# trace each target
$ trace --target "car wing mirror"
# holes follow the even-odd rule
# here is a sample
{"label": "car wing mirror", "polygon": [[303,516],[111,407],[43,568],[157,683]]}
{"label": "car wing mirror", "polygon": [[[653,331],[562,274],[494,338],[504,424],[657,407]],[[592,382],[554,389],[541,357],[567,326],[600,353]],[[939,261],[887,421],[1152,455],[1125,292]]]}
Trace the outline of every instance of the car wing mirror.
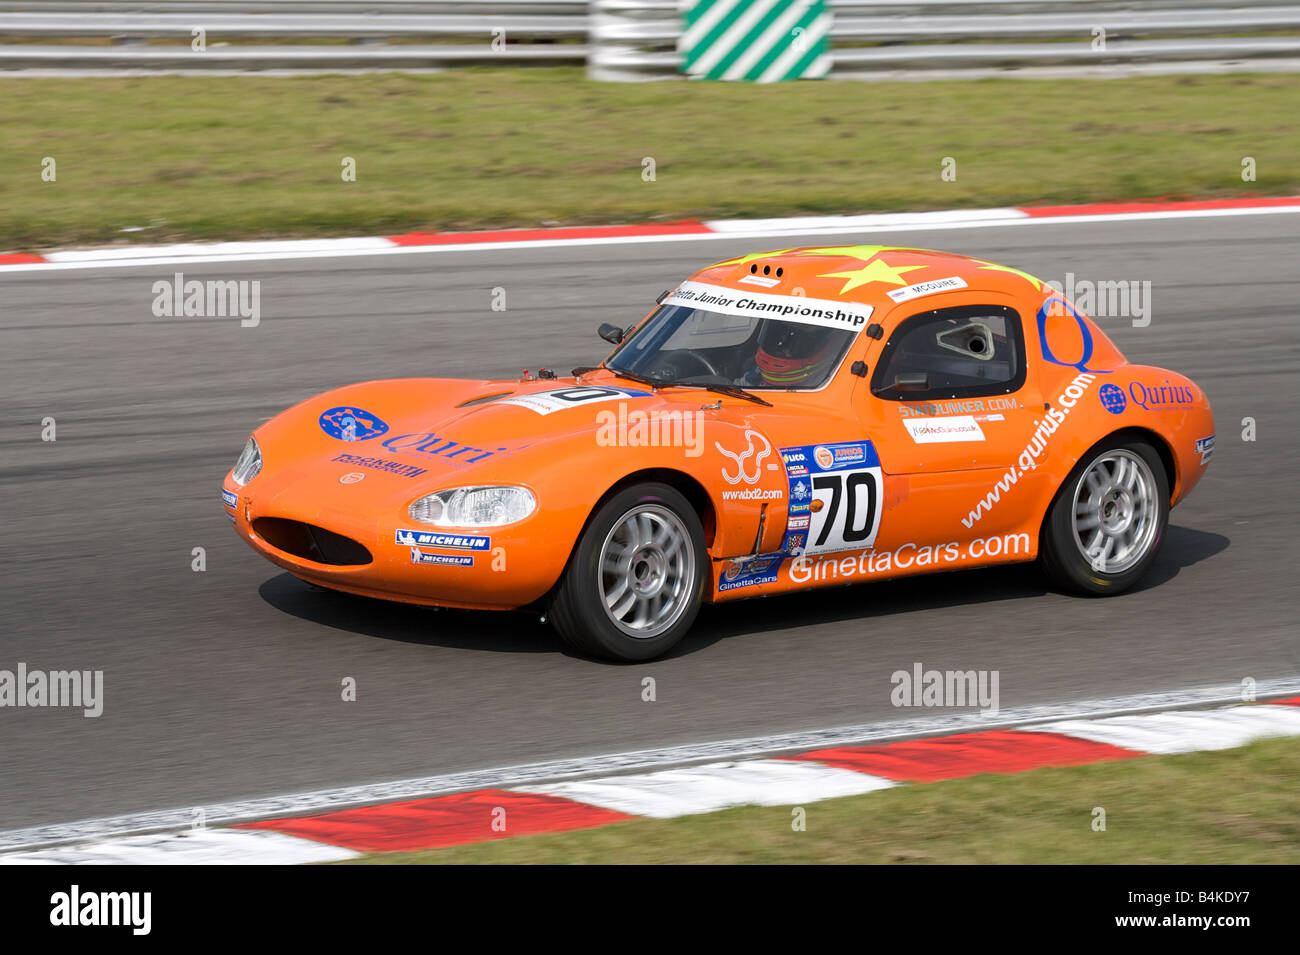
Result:
{"label": "car wing mirror", "polygon": [[930,389],[930,381],[928,373],[918,372],[913,372],[896,375],[893,385],[898,392],[911,392],[926,391]]}
{"label": "car wing mirror", "polygon": [[616,345],[621,343],[625,336],[625,332],[617,326],[609,323],[602,323],[598,328],[598,335],[606,341]]}

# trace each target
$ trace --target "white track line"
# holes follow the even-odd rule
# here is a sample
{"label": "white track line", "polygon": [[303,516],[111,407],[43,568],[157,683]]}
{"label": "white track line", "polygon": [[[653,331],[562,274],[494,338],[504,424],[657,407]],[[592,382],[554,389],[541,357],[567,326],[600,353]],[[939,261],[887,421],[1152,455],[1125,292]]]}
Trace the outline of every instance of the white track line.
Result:
{"label": "white track line", "polygon": [[[1006,709],[993,719],[974,712],[953,713],[899,720],[543,762],[206,805],[201,807],[209,825],[310,814],[327,810],[489,788],[504,788],[626,773],[832,747],[1042,723],[1241,702],[1241,685],[1225,685]],[[0,832],[0,850],[31,848],[135,834],[188,829],[195,806]],[[1300,695],[1300,675],[1257,682],[1256,695],[1264,699]]]}
{"label": "white track line", "polygon": [[[742,221],[732,222],[728,230],[705,233],[524,240],[433,245],[288,250],[225,254],[174,254],[129,259],[60,261],[0,265],[0,277],[16,273],[204,264],[350,258],[355,257],[568,248],[601,245],[651,244],[744,239],[760,239],[805,236],[814,238],[842,234],[862,234],[869,230],[858,224],[830,224],[813,228],[803,226],[792,228],[760,225],[780,220],[751,220],[760,226]],[[1093,223],[1300,213],[1300,205],[1231,209],[1188,210],[1022,218],[984,219],[974,216],[956,221],[927,221],[875,227],[875,231],[894,233],[1043,225],[1065,225]],[[50,253],[56,257],[69,253]]]}

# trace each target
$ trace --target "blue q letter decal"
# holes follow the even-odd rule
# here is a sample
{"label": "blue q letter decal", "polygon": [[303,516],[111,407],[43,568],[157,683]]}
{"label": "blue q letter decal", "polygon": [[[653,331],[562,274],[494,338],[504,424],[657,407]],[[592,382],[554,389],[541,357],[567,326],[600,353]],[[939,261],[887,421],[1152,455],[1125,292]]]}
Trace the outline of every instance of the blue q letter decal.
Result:
{"label": "blue q letter decal", "polygon": [[[1039,309],[1036,319],[1042,355],[1043,359],[1051,363],[1073,368],[1082,373],[1103,374],[1111,370],[1091,369],[1086,366],[1094,351],[1094,342],[1090,331],[1081,314],[1062,298],[1054,296],[1048,298]],[[1083,339],[1083,351],[1077,362],[1062,361],[1054,355],[1048,343],[1046,333],[1046,322],[1049,310],[1054,303],[1058,303],[1074,317]]]}

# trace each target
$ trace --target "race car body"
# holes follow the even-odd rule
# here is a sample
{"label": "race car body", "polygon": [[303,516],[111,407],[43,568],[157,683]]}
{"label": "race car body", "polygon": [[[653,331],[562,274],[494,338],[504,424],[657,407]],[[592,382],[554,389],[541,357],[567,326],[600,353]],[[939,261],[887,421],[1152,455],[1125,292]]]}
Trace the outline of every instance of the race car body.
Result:
{"label": "race car body", "polygon": [[271,562],[320,587],[422,604],[481,609],[542,608],[569,642],[588,652],[629,660],[657,657],[686,633],[700,604],[829,585],[1037,559],[1066,587],[1102,595],[1130,587],[1154,561],[1170,509],[1198,483],[1213,451],[1214,425],[1207,397],[1182,374],[1128,363],[1097,325],[1042,281],[1017,270],[947,253],[874,246],[790,249],[742,257],[709,267],[671,291],[633,330],[601,329],[617,346],[602,364],[565,378],[506,380],[401,379],[357,384],[310,399],[259,427],[223,485],[223,499],[239,534]]}

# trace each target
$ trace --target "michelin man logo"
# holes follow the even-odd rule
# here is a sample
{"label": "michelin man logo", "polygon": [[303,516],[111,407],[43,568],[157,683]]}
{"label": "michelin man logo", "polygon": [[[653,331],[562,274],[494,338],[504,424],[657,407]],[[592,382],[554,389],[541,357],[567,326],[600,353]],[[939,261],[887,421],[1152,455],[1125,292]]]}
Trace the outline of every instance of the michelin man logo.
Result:
{"label": "michelin man logo", "polygon": [[[723,479],[729,484],[737,484],[741,482],[752,485],[760,481],[763,461],[772,453],[772,446],[763,435],[753,430],[746,430],[747,449],[739,454],[723,448],[720,443],[715,442],[715,446],[719,452],[736,463],[737,473],[732,476],[724,466],[721,472]],[[751,477],[746,469],[745,462],[754,455],[754,471]],[[762,443],[763,450],[755,456],[756,450],[755,439]]]}

